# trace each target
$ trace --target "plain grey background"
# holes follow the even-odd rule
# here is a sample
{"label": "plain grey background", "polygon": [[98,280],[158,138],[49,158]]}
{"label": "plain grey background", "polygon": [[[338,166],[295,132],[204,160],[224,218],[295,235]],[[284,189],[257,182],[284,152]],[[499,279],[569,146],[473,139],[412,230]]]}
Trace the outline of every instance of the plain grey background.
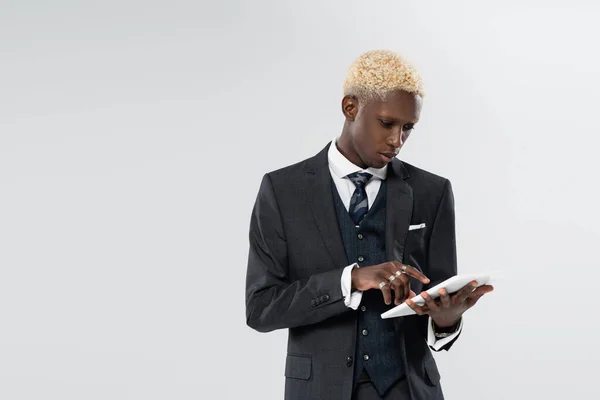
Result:
{"label": "plain grey background", "polygon": [[496,290],[466,314],[463,335],[449,353],[436,354],[447,398],[468,400],[595,398],[600,394],[596,381],[600,351],[598,347],[597,290],[600,213],[597,206],[599,69],[597,46],[599,6],[591,1],[451,1],[168,1],[113,0],[100,2],[1,0],[0,9],[0,399],[282,399],[286,331],[258,334],[245,326],[244,291],[249,216],[263,173],[314,155],[342,129],[340,106],[343,78],[351,61],[364,51],[384,47],[402,52],[423,73],[427,91],[421,121],[398,157],[452,180],[456,202],[459,272],[496,272]]}

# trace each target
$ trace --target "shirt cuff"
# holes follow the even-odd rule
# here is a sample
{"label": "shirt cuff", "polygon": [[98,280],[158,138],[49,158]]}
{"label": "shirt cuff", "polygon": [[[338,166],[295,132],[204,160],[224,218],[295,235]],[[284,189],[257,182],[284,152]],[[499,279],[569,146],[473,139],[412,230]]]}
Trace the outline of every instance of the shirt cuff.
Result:
{"label": "shirt cuff", "polygon": [[432,318],[429,316],[428,327],[427,342],[430,347],[435,350],[438,351],[445,345],[453,340],[461,332],[463,324],[463,318],[461,318],[459,325],[456,331],[450,335],[444,338],[438,339],[435,337],[433,329]]}
{"label": "shirt cuff", "polygon": [[355,290],[353,293],[351,290],[352,285],[351,276],[351,272],[354,267],[358,268],[359,267],[357,263],[355,263],[344,268],[341,278],[341,286],[342,294],[344,297],[344,304],[348,307],[356,310],[360,304],[362,297],[362,291]]}

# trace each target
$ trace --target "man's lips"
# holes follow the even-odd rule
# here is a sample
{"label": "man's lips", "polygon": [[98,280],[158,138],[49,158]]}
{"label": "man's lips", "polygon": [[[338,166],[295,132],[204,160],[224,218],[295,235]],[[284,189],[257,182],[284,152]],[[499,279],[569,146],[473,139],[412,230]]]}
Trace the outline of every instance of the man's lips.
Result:
{"label": "man's lips", "polygon": [[379,153],[389,158],[393,158],[399,153],[390,152],[392,153]]}

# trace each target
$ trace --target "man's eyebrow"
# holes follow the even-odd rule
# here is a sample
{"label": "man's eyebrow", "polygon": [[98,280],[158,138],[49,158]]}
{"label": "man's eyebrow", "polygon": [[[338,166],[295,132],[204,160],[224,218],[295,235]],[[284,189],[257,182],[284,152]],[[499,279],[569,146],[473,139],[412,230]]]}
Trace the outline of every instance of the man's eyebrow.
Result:
{"label": "man's eyebrow", "polygon": [[[379,113],[378,118],[384,119],[388,121],[398,122],[402,122],[402,119],[396,118],[392,116],[383,114],[380,114]],[[406,123],[410,123],[414,124],[418,123],[418,119],[416,120],[410,120],[404,122]]]}
{"label": "man's eyebrow", "polygon": [[383,114],[378,114],[378,118],[384,119],[392,121],[400,121],[400,119],[394,117],[389,115]]}

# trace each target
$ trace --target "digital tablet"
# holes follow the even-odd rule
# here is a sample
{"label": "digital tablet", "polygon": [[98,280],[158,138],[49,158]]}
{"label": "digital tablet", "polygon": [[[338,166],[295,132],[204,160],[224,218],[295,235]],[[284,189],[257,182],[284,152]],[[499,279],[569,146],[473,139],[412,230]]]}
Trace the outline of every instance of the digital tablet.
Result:
{"label": "digital tablet", "polygon": [[[473,281],[478,281],[478,287],[490,283],[491,279],[491,275],[477,274],[473,274],[471,275],[456,275],[442,282],[426,291],[434,299],[440,297],[438,291],[444,287],[449,294],[458,292],[463,287]],[[414,315],[416,312],[405,303],[402,303],[397,306],[381,314],[381,318],[385,319],[405,316],[410,315]],[[426,304],[420,294],[410,299],[418,305]]]}

